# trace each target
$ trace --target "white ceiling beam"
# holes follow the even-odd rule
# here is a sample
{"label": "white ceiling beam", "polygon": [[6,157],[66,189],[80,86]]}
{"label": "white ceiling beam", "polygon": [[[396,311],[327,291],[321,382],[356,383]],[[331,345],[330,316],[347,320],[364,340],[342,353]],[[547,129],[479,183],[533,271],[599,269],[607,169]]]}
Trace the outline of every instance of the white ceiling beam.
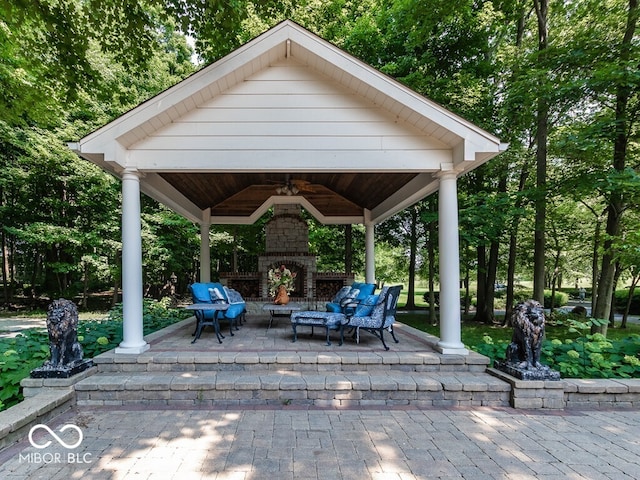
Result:
{"label": "white ceiling beam", "polygon": [[200,209],[161,177],[156,174],[146,174],[140,183],[141,191],[150,197],[178,213],[194,223],[201,223],[202,219],[202,210]]}
{"label": "white ceiling beam", "polygon": [[414,204],[438,190],[439,184],[438,180],[430,173],[422,173],[409,182],[403,187],[372,210],[370,214],[370,221],[376,224],[380,223],[397,213]]}
{"label": "white ceiling beam", "polygon": [[279,204],[299,204],[315,218],[323,224],[360,224],[364,222],[364,212],[362,216],[325,216],[310,203],[307,199],[302,196],[285,196],[273,195],[266,200],[261,206],[254,211],[252,215],[247,217],[229,216],[219,216],[211,215],[211,224],[227,224],[231,225],[235,224],[248,225],[253,224],[273,206]]}

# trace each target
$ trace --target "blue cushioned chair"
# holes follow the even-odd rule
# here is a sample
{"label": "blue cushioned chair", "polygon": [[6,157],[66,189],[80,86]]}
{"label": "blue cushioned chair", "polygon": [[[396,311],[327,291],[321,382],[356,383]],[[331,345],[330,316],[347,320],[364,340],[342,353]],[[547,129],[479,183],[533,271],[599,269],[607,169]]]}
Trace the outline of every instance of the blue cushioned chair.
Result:
{"label": "blue cushioned chair", "polygon": [[391,334],[395,342],[399,342],[395,336],[392,328],[395,318],[399,296],[402,286],[394,286],[390,287],[383,287],[378,295],[370,295],[356,307],[352,316],[348,316],[342,327],[355,329],[354,335],[358,344],[360,328],[377,336],[382,342],[385,350],[389,350],[382,335],[386,328]]}
{"label": "blue cushioned chair", "polygon": [[366,298],[374,293],[376,286],[376,284],[355,282],[350,286],[346,286],[340,289],[334,298],[325,305],[328,312],[341,313],[348,313],[347,308],[361,303]]}
{"label": "blue cushioned chair", "polygon": [[[243,322],[246,311],[246,304],[239,292],[228,288],[219,283],[213,282],[207,282],[205,283],[194,283],[190,285],[193,303],[229,303],[229,308],[219,315],[218,319],[223,318],[229,320],[230,326],[230,333],[233,337],[233,324],[238,331],[238,324]],[[205,320],[212,320],[216,312],[206,310],[198,312],[203,315]]]}

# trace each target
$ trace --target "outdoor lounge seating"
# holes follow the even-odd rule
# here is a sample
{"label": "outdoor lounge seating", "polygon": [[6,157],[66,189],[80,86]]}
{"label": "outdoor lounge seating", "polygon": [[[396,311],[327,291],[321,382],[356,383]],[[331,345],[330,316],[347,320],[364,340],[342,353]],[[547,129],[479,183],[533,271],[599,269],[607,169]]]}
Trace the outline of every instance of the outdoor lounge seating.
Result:
{"label": "outdoor lounge seating", "polygon": [[292,313],[291,319],[294,336],[293,342],[297,341],[297,328],[302,325],[311,327],[313,336],[313,327],[321,327],[325,329],[327,345],[331,345],[329,337],[330,330],[340,330],[340,345],[343,345],[345,329],[351,329],[354,337],[359,344],[360,329],[370,332],[379,338],[382,342],[385,350],[389,350],[384,339],[384,329],[388,330],[397,344],[398,342],[392,328],[395,318],[401,286],[394,286],[390,287],[383,287],[378,295],[369,295],[358,304],[350,303],[345,313],[335,312],[309,311]]}
{"label": "outdoor lounge seating", "polygon": [[[230,335],[234,336],[233,331],[234,324],[237,331],[239,324],[242,324],[246,311],[246,303],[240,294],[236,291],[214,282],[206,283],[194,283],[189,287],[192,294],[192,300],[194,304],[214,304],[221,303],[230,305],[224,310],[217,311],[213,310],[196,310],[195,312],[198,323],[197,327],[202,323],[213,322],[214,326],[220,318],[229,320]],[[219,336],[219,328],[215,331]]]}
{"label": "outdoor lounge seating", "polygon": [[350,286],[346,286],[340,289],[331,301],[326,304],[327,312],[342,313],[349,313],[347,310],[362,302],[366,298],[374,293],[376,285],[371,283],[363,283],[355,282]]}
{"label": "outdoor lounge seating", "polygon": [[391,287],[383,287],[378,295],[371,295],[366,298],[364,302],[357,306],[353,315],[346,316],[346,322],[343,323],[342,329],[349,328],[355,329],[354,335],[357,343],[359,343],[359,338],[360,328],[377,336],[382,342],[385,350],[389,350],[384,339],[384,330],[387,329],[394,339],[395,343],[399,342],[395,336],[393,329],[399,296],[402,286],[393,286]]}

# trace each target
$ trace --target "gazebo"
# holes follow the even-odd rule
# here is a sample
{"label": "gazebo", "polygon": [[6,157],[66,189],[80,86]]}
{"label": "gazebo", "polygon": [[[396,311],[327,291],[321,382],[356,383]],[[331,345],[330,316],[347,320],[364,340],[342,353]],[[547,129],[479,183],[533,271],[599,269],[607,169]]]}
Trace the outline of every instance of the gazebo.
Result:
{"label": "gazebo", "polygon": [[440,351],[444,354],[468,354],[461,341],[460,317],[457,179],[507,148],[499,139],[390,78],[291,21],[284,21],[230,54],[69,146],[79,155],[122,179],[123,309],[123,340],[115,353],[139,354],[150,348],[143,338],[142,305],[143,298],[140,199],[141,191],[201,226],[201,282],[210,280],[209,228],[213,224],[251,224],[274,205],[299,204],[323,224],[364,224],[366,233],[366,282],[374,282],[374,225],[439,190],[440,314]]}

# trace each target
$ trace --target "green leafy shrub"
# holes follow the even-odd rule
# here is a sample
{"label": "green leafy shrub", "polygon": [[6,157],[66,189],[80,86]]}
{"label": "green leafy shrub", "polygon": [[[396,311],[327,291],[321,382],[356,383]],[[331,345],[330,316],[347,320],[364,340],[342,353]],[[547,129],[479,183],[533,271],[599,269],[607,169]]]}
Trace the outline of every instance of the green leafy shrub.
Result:
{"label": "green leafy shrub", "polygon": [[640,377],[640,336],[633,335],[619,341],[610,341],[600,334],[596,334],[563,341],[556,339],[544,342],[542,362],[559,371],[564,378],[635,378]]}
{"label": "green leafy shrub", "polygon": [[[569,295],[567,293],[556,291],[554,297],[554,307],[560,307],[568,304],[569,299]],[[552,299],[551,291],[545,290],[544,295],[544,308],[551,308],[551,297]]]}
{"label": "green leafy shrub", "polygon": [[[553,316],[554,326],[566,327],[559,331],[577,335],[573,338],[549,338],[549,328],[547,332],[547,337],[542,345],[541,362],[560,372],[561,376],[565,378],[640,378],[640,335],[634,334],[618,340],[610,340],[600,334],[589,334],[592,325],[600,325],[607,320],[589,319],[580,319],[566,313]],[[472,346],[473,350],[489,357],[493,361],[506,359],[506,349],[510,342],[503,340],[495,342],[490,336],[484,335],[482,343]]]}
{"label": "green leafy shrub", "polygon": [[[515,304],[528,300],[533,298],[533,291],[530,289],[521,287],[514,289],[514,300]],[[554,307],[558,307],[562,306],[567,305],[569,300],[569,296],[567,293],[560,291],[556,291],[554,298]],[[551,290],[544,290],[544,308],[551,308]]]}
{"label": "green leafy shrub", "polygon": [[[50,351],[47,331],[35,329],[29,329],[23,331],[14,338],[0,339],[0,410],[11,407],[23,400],[20,384],[21,380],[29,376],[31,370],[42,365],[49,357]],[[82,346],[85,358],[91,358],[116,347],[122,340],[122,304],[111,309],[104,320],[83,320],[78,323],[78,341]],[[143,333],[146,335],[189,317],[192,313],[183,309],[170,308],[170,298],[159,301],[151,300],[145,300],[143,304]]]}
{"label": "green leafy shrub", "polygon": [[22,379],[29,376],[31,370],[42,365],[49,357],[48,334],[36,329],[31,329],[13,338],[3,339],[0,343],[0,376],[0,409],[9,408],[22,400],[20,383]]}
{"label": "green leafy shrub", "polygon": [[606,324],[608,320],[591,318],[583,319],[569,314],[564,315],[558,315],[554,317],[555,324],[567,326],[568,332],[578,335],[574,338],[556,339],[546,340],[543,345],[542,362],[557,370],[566,378],[631,378],[640,377],[640,335],[635,334],[616,340],[610,340],[598,333],[590,335],[591,326],[600,326]]}
{"label": "green leafy shrub", "polygon": [[[109,311],[107,317],[102,320],[89,320],[79,322],[78,333],[85,357],[90,358],[117,347],[122,341],[122,331],[123,311],[122,304],[118,304]],[[192,313],[183,309],[170,308],[171,299],[166,297],[159,301],[145,299],[143,303],[143,334],[146,335],[189,317]]]}
{"label": "green leafy shrub", "polygon": [[468,348],[490,358],[492,365],[495,360],[504,360],[506,357],[506,350],[510,342],[506,340],[499,340],[495,341],[490,335],[484,335],[481,343],[477,344]]}
{"label": "green leafy shrub", "polygon": [[[629,289],[615,290],[615,307],[616,311],[621,312],[625,310],[628,298],[629,293]],[[636,288],[632,297],[629,313],[636,315],[640,314],[640,288]]]}

